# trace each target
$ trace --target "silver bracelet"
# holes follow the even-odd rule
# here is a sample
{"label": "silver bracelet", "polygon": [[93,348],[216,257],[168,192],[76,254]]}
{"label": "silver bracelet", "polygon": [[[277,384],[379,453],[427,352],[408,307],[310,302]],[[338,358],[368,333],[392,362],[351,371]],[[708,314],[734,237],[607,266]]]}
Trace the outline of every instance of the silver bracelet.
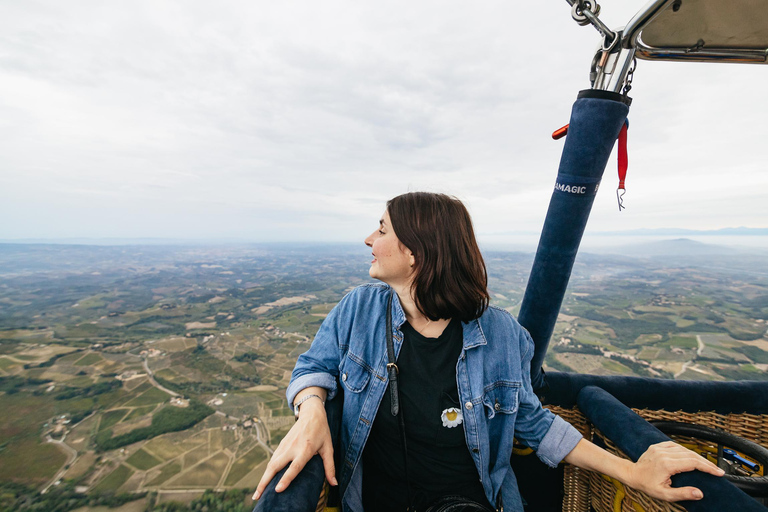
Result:
{"label": "silver bracelet", "polygon": [[300,405],[306,401],[311,398],[316,398],[320,399],[324,406],[324,400],[319,395],[315,394],[310,394],[301,398],[298,402],[294,404],[294,415],[296,420],[298,420],[299,410]]}

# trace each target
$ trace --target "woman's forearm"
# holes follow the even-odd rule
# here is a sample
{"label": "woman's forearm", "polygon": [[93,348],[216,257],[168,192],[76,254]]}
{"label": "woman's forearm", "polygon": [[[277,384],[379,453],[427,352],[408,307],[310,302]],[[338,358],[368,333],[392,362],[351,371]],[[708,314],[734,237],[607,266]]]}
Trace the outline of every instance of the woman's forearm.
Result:
{"label": "woman's forearm", "polygon": [[643,491],[653,497],[668,501],[697,500],[703,497],[702,491],[694,487],[671,487],[671,477],[679,473],[697,470],[721,477],[725,473],[714,464],[690,450],[670,441],[651,445],[636,463],[617,457],[583,438],[563,460],[579,467],[599,472],[614,478],[625,484]]}
{"label": "woman's forearm", "polygon": [[627,485],[633,485],[630,481],[631,477],[632,462],[612,454],[585,439],[581,439],[574,449],[566,456],[564,460],[569,463],[584,469],[598,472],[614,478]]}

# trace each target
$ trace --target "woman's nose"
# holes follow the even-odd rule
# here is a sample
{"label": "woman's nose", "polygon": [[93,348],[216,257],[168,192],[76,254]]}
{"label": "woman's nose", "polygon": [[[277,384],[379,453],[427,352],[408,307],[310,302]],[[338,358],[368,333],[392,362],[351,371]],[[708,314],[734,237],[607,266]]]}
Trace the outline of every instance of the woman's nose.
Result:
{"label": "woman's nose", "polygon": [[372,247],[373,238],[373,234],[370,234],[364,241],[365,245],[369,247]]}

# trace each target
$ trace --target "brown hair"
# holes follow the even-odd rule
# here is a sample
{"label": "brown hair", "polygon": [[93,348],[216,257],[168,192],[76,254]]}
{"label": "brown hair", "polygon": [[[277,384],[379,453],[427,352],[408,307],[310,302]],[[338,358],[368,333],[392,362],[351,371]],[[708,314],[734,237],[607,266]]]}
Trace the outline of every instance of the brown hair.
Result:
{"label": "brown hair", "polygon": [[487,307],[490,299],[487,287],[487,273],[484,261],[476,241],[470,215],[460,200],[443,194],[420,192],[411,192],[396,197],[387,202],[387,208],[394,231],[400,241],[413,253],[415,276],[412,286],[412,291],[418,310],[431,320],[458,318],[465,322],[480,317]]}

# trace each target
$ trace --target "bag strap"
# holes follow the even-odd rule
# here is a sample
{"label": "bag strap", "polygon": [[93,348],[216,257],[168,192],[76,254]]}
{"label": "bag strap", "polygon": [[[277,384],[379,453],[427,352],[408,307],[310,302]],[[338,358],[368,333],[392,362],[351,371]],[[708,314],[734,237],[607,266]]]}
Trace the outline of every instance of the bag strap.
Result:
{"label": "bag strap", "polygon": [[395,358],[393,342],[392,325],[391,313],[392,307],[392,297],[393,293],[390,293],[387,303],[386,322],[386,338],[388,361],[387,368],[389,380],[389,385],[391,404],[391,412],[393,416],[398,416],[399,410],[399,390],[397,380],[399,369],[395,363]]}
{"label": "bag strap", "polygon": [[400,400],[398,382],[399,369],[395,362],[394,346],[392,328],[392,302],[393,292],[391,292],[388,298],[387,304],[386,321],[386,336],[388,363],[387,368],[389,380],[389,385],[391,408],[391,415],[398,417],[401,442],[403,449],[404,470],[405,474],[407,499],[408,506],[407,510],[412,510],[410,499],[410,482],[409,478],[407,450],[405,430],[404,415],[400,408]]}

